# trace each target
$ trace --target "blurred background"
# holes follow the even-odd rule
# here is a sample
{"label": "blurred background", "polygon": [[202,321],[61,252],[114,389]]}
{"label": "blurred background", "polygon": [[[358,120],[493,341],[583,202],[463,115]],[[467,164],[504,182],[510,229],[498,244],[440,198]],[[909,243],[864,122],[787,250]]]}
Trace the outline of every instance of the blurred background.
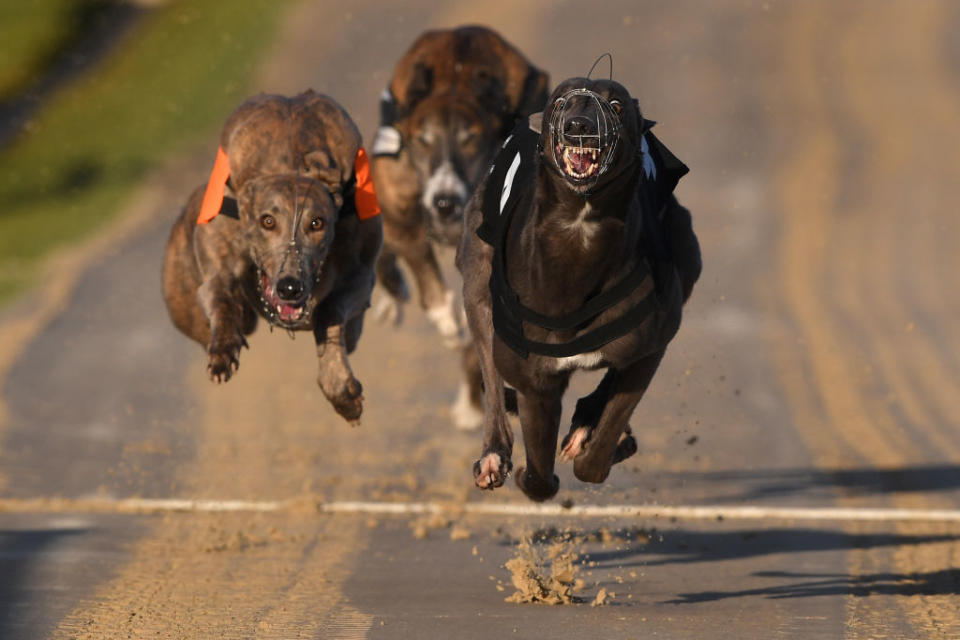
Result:
{"label": "blurred background", "polygon": [[[424,29],[476,23],[493,27],[557,81],[585,73],[599,53],[613,53],[613,76],[637,97],[661,140],[692,169],[676,192],[693,213],[705,268],[659,373],[631,421],[641,452],[615,469],[605,486],[588,488],[564,468],[557,500],[575,504],[695,504],[956,509],[960,498],[960,293],[955,285],[960,235],[960,5],[950,2],[679,1],[675,2],[339,2],[34,0],[0,5],[0,575],[0,637],[138,637],[485,637],[492,632],[528,637],[606,630],[609,637],[744,637],[959,638],[960,547],[956,524],[609,521],[613,543],[585,521],[571,526],[596,544],[583,564],[590,599],[602,587],[618,593],[610,607],[531,608],[505,604],[495,582],[510,583],[502,565],[529,528],[562,526],[550,519],[470,518],[456,509],[465,502],[524,503],[512,482],[492,494],[474,490],[470,468],[480,449],[480,434],[454,431],[448,410],[457,388],[457,361],[413,303],[399,328],[368,322],[352,364],[367,397],[362,427],[352,430],[334,414],[317,388],[313,340],[259,329],[230,384],[219,387],[206,380],[204,353],[170,325],[160,297],[159,272],[166,235],[187,195],[208,176],[223,119],[247,96],[262,91],[292,94],[311,88],[335,97],[357,121],[369,147],[377,125],[378,97],[399,57]],[[75,501],[90,498],[202,498],[294,502],[304,507],[270,514],[125,514],[81,509]],[[329,500],[434,501],[451,507],[440,520],[316,516],[314,504]],[[564,418],[598,378],[583,374],[569,391]],[[448,281],[460,289],[450,255],[443,256]]]}

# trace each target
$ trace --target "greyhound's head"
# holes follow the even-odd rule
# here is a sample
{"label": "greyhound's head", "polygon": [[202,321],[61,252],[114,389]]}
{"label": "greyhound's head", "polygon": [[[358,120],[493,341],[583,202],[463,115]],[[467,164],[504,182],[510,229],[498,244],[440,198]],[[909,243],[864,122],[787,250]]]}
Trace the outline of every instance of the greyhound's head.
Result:
{"label": "greyhound's head", "polygon": [[474,100],[457,94],[445,94],[427,98],[417,104],[407,121],[404,137],[408,141],[407,150],[421,186],[420,204],[425,214],[428,233],[440,241],[455,243],[460,238],[464,207],[471,192],[482,177],[483,171],[495,152],[499,141],[500,130],[499,123]]}
{"label": "greyhound's head", "polygon": [[317,286],[333,241],[337,215],[343,197],[337,192],[331,193],[323,183],[307,177],[284,174],[261,177],[247,182],[240,191],[239,208],[244,237],[257,272],[257,284],[261,312],[272,324],[289,329],[310,327],[312,313],[317,303]]}
{"label": "greyhound's head", "polygon": [[598,190],[635,161],[640,151],[643,121],[637,103],[623,86],[613,80],[592,80],[585,78],[571,78],[560,84],[550,97],[543,118],[544,125],[541,134],[541,146],[545,160],[561,175],[569,188],[579,193],[586,193]]}
{"label": "greyhound's head", "polygon": [[496,151],[505,130],[513,122],[503,81],[493,70],[481,65],[465,65],[456,84],[438,82],[431,66],[419,63],[414,67],[404,94],[401,121],[397,123],[411,163],[416,171],[421,188],[420,205],[425,214],[428,233],[440,241],[456,243],[461,233],[464,206]]}

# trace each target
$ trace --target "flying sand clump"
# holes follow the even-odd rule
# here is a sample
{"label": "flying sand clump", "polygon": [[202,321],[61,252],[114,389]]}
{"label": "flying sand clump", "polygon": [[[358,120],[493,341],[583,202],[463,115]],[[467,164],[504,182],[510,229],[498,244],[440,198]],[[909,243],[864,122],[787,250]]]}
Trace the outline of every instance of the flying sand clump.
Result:
{"label": "flying sand clump", "polygon": [[530,539],[525,539],[520,543],[517,556],[508,561],[504,566],[512,573],[512,582],[517,591],[506,598],[506,602],[523,603],[539,603],[555,605],[576,603],[582,600],[574,594],[584,588],[584,581],[576,577],[579,569],[576,563],[579,557],[572,540],[568,538],[554,543],[544,549],[538,546]]}

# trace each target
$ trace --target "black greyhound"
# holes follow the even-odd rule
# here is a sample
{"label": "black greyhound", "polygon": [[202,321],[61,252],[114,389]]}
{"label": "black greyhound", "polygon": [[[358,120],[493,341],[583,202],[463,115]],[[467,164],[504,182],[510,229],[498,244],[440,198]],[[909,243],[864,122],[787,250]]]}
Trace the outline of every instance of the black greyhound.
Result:
{"label": "black greyhound", "polygon": [[513,435],[506,417],[504,383],[515,388],[528,468],[518,469],[516,482],[529,498],[540,501],[554,496],[560,484],[553,472],[563,394],[573,370],[607,368],[598,389],[579,401],[560,454],[573,462],[575,475],[584,482],[604,482],[612,465],[637,452],[628,422],[680,324],[682,308],[700,274],[702,259],[689,212],[673,197],[673,189],[687,169],[649,131],[654,123],[643,119],[638,106],[624,87],[614,81],[573,78],[562,83],[553,93],[544,112],[517,127],[467,206],[464,232],[457,252],[457,265],[463,275],[466,315],[476,342],[484,384],[484,434],[482,455],[473,467],[477,486],[490,489],[500,486],[510,472]]}

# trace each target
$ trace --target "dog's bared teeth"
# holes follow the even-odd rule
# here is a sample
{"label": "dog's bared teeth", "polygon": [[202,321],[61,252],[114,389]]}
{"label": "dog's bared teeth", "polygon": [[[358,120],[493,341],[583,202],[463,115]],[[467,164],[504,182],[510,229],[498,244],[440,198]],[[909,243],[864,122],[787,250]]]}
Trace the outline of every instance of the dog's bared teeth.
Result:
{"label": "dog's bared teeth", "polygon": [[[564,168],[566,173],[574,178],[581,179],[588,177],[596,173],[598,167],[597,163],[600,152],[600,149],[585,147],[564,147],[562,155],[564,163]],[[584,172],[577,171],[574,166],[574,161],[573,154],[580,156],[589,156],[591,163]]]}

